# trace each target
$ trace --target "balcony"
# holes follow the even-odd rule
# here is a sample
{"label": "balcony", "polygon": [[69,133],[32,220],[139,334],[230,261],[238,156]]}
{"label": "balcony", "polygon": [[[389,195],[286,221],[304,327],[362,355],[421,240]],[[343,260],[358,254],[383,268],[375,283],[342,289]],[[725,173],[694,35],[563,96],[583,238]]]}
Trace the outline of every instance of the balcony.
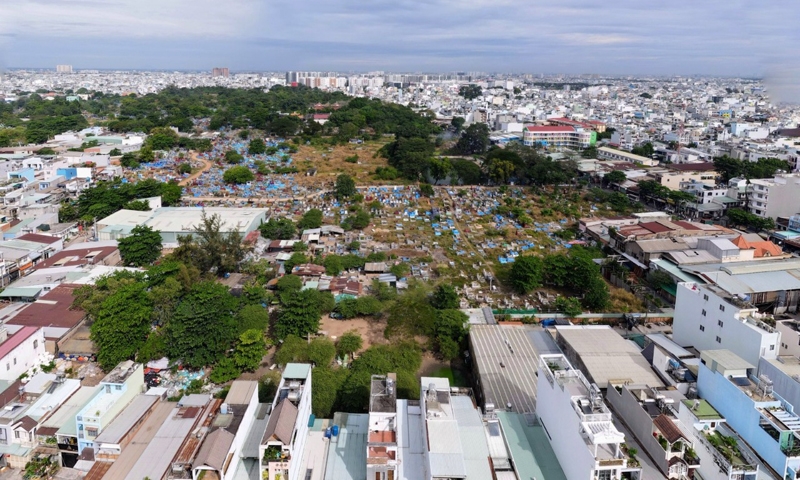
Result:
{"label": "balcony", "polygon": [[264,453],[263,458],[263,463],[280,462],[284,462],[289,460],[290,456],[288,452],[283,450],[282,447],[274,446],[268,446]]}

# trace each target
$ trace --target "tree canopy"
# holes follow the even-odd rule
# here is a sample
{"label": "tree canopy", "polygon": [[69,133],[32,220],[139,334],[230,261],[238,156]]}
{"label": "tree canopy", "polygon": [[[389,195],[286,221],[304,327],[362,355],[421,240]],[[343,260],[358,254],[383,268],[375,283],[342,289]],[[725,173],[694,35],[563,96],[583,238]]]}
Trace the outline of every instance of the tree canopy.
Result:
{"label": "tree canopy", "polygon": [[118,241],[118,246],[123,262],[128,265],[133,265],[139,267],[150,264],[160,257],[162,249],[162,238],[160,234],[147,225],[138,225],[131,230],[130,235]]}

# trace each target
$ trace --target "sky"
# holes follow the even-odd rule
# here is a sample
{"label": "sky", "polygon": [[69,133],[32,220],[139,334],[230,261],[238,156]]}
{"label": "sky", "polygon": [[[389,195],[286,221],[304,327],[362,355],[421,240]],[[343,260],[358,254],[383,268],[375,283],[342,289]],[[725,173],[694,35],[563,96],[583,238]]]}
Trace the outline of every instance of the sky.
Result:
{"label": "sky", "polygon": [[675,0],[664,2],[633,0],[580,1],[576,0],[360,0],[8,0],[0,10],[0,68],[53,68],[57,64],[70,64],[77,68],[207,70],[215,66],[227,66],[233,71],[269,71],[300,70],[441,72],[462,71],[595,74],[764,76],[779,84],[791,84],[800,78],[800,10],[796,0]]}

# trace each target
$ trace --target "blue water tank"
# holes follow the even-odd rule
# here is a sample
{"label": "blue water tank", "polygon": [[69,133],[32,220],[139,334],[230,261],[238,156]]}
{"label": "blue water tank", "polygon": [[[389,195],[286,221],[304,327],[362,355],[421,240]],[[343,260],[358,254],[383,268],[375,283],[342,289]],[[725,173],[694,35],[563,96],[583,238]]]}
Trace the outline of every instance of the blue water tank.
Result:
{"label": "blue water tank", "polygon": [[333,425],[332,428],[332,436],[336,437],[339,433],[339,426],[337,425]]}
{"label": "blue water tank", "polygon": [[331,428],[329,427],[330,428],[326,428],[324,435],[325,438],[330,438],[331,436]]}

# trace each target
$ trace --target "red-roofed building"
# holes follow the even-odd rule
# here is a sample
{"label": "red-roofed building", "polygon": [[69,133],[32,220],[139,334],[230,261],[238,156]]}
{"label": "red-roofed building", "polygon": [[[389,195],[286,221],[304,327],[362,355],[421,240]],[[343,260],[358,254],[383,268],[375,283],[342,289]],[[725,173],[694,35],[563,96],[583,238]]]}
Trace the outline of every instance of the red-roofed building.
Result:
{"label": "red-roofed building", "polygon": [[58,341],[66,336],[80,325],[86,317],[86,313],[82,309],[72,308],[74,297],[73,292],[81,285],[67,284],[61,284],[27,306],[4,322],[9,332],[15,333],[25,327],[35,327],[43,329],[46,350],[51,353],[56,353],[56,346]]}
{"label": "red-roofed building", "polygon": [[783,255],[783,252],[779,246],[767,240],[757,241],[749,241],[741,235],[731,240],[731,242],[741,249],[754,249],[754,258],[773,257]]}
{"label": "red-roofed building", "polygon": [[[46,352],[43,329],[35,326],[25,326],[4,340],[0,345],[0,380],[13,381],[32,368],[39,365]],[[7,335],[7,331],[3,329],[1,335]]]}
{"label": "red-roofed building", "polygon": [[323,125],[328,122],[330,115],[331,114],[325,113],[321,113],[319,114],[313,114],[313,120],[321,125]]}
{"label": "red-roofed building", "polygon": [[63,250],[54,254],[45,260],[34,265],[33,271],[53,267],[62,267],[86,265],[117,265],[120,261],[120,256],[118,248],[114,246],[99,246],[95,247],[67,250]]}
{"label": "red-roofed building", "polygon": [[596,133],[587,128],[568,126],[527,126],[523,132],[523,143],[528,146],[539,145],[550,147],[587,148],[595,143],[596,139]]}

